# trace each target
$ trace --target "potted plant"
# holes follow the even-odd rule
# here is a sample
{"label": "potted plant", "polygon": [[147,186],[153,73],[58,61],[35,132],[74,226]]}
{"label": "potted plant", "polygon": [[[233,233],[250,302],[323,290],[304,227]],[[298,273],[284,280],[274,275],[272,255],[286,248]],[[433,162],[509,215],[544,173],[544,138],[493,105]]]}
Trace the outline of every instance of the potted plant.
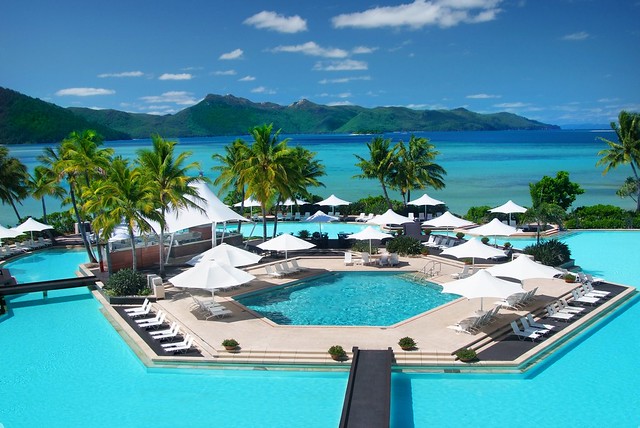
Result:
{"label": "potted plant", "polygon": [[329,348],[328,352],[333,360],[340,361],[346,359],[347,354],[345,350],[339,345],[334,345]]}
{"label": "potted plant", "polygon": [[398,343],[401,348],[406,351],[409,351],[415,349],[417,344],[412,337],[404,337],[400,339]]}
{"label": "potted plant", "polygon": [[467,348],[463,348],[459,350],[458,349],[455,354],[458,359],[463,362],[469,362],[474,360],[477,358],[477,354],[475,350]]}
{"label": "potted plant", "polygon": [[299,231],[298,232],[298,237],[302,239],[309,239],[309,238],[311,235],[309,231],[304,229]]}
{"label": "potted plant", "polygon": [[572,274],[568,273],[564,275],[563,278],[567,283],[574,283],[576,279],[576,277]]}
{"label": "potted plant", "polygon": [[224,341],[223,339],[222,346],[228,351],[232,351],[237,349],[239,345],[239,343],[234,339],[225,339]]}
{"label": "potted plant", "polygon": [[510,242],[506,242],[503,244],[503,248],[506,250],[510,248],[512,244]]}
{"label": "potted plant", "polygon": [[490,239],[487,237],[482,237],[481,240],[482,243],[486,245],[489,243]]}
{"label": "potted plant", "polygon": [[456,238],[460,240],[461,239],[466,235],[462,232],[457,232],[456,234]]}

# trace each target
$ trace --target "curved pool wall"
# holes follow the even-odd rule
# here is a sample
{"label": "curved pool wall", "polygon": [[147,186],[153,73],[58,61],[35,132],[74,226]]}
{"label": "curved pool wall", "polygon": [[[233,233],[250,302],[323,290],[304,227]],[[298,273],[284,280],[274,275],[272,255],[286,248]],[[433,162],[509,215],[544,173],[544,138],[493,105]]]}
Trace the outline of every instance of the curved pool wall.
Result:
{"label": "curved pool wall", "polygon": [[10,260],[1,265],[8,270],[18,283],[27,283],[70,278],[74,278],[79,265],[88,262],[88,255],[83,247],[57,247],[33,251]]}
{"label": "curved pool wall", "polygon": [[[4,368],[0,381],[0,423],[7,427],[67,427],[71,426],[114,427],[137,427],[150,422],[156,427],[226,424],[232,416],[234,426],[261,427],[297,426],[314,427],[338,426],[348,373],[232,370],[146,369],[100,312],[100,306],[85,289],[51,291],[45,303],[40,293],[9,297],[9,313],[0,318],[0,367]],[[640,342],[640,301],[636,300],[592,330],[583,333],[551,358],[552,364],[527,375],[490,375],[393,373],[391,427],[455,426],[472,423],[476,426],[543,426],[547,427],[588,426],[637,427],[640,423],[637,410],[640,406],[640,371],[632,355]],[[608,258],[607,248],[624,261],[627,254],[637,254],[635,234],[620,247],[606,247],[613,242],[601,237],[588,248],[574,250],[574,255],[584,252],[595,258]],[[613,255],[613,265],[602,268],[601,275],[613,281],[640,287],[640,266],[636,263],[617,266]],[[586,267],[593,265],[577,256],[578,263]]]}

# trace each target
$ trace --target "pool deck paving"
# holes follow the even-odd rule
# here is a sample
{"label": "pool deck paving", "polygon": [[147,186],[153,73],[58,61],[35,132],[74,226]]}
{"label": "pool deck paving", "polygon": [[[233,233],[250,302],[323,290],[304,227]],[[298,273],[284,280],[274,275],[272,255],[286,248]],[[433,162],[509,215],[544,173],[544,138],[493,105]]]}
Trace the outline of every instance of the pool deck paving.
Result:
{"label": "pool deck paving", "polygon": [[[349,360],[338,362],[331,359],[326,350],[333,345],[341,345],[349,354],[354,345],[361,349],[393,349],[397,369],[439,371],[470,366],[455,359],[455,351],[466,346],[478,350],[479,360],[471,366],[484,367],[491,371],[506,368],[510,370],[531,359],[545,349],[562,343],[568,335],[574,334],[628,297],[636,289],[613,284],[605,289],[614,291],[611,298],[589,310],[577,320],[569,323],[552,323],[545,317],[544,323],[558,324],[561,328],[540,342],[520,342],[511,332],[510,322],[530,312],[536,315],[542,313],[545,306],[561,297],[570,297],[570,291],[580,284],[571,284],[559,279],[539,279],[525,280],[523,286],[526,291],[538,287],[535,300],[522,310],[501,309],[497,320],[474,334],[457,332],[450,327],[463,319],[475,315],[481,300],[461,298],[391,326],[385,327],[288,326],[278,325],[235,302],[234,296],[336,271],[406,272],[414,273],[436,262],[439,272],[427,280],[440,284],[453,280],[452,274],[462,271],[463,263],[435,256],[401,257],[399,267],[345,266],[342,256],[296,257],[304,271],[281,278],[270,277],[266,272],[265,263],[244,268],[257,278],[248,284],[233,290],[216,292],[215,300],[233,313],[229,317],[205,319],[204,315],[193,308],[193,295],[203,300],[212,300],[211,293],[205,290],[186,290],[173,287],[166,281],[166,298],[153,303],[155,311],[161,309],[166,312],[168,321],[178,321],[182,331],[194,337],[197,350],[183,355],[166,355],[149,336],[131,323],[121,310],[108,304],[99,292],[94,292],[103,303],[105,314],[145,363],[152,366],[193,366],[227,368],[258,366],[272,369],[281,368],[349,370]],[[417,349],[403,352],[397,341],[406,335],[417,341]],[[221,344],[223,339],[236,339],[240,344],[239,350],[227,352]],[[494,298],[484,298],[484,308],[493,308]]]}

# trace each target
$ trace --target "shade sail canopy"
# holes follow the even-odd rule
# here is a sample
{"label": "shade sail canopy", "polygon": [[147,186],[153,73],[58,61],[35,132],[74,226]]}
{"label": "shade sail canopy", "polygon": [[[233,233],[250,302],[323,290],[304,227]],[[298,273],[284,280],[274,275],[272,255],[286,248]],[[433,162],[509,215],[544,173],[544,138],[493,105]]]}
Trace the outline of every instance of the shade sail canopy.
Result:
{"label": "shade sail canopy", "polygon": [[407,203],[407,204],[417,206],[435,206],[443,204],[446,204],[443,202],[438,200],[431,197],[425,193],[421,196],[421,197]]}
{"label": "shade sail canopy", "polygon": [[369,226],[361,231],[347,236],[346,239],[367,240],[369,241],[369,249],[371,254],[372,247],[370,242],[375,239],[380,240],[389,238],[393,238],[393,235],[386,233],[382,232],[379,230],[370,226]]}
{"label": "shade sail canopy", "polygon": [[240,206],[249,207],[261,207],[260,202],[255,199],[251,196],[250,197],[246,199],[242,202],[237,202],[239,203],[234,204],[234,207],[242,207]]}
{"label": "shade sail canopy", "polygon": [[516,283],[500,279],[495,277],[485,270],[480,270],[467,278],[450,282],[443,284],[443,292],[460,295],[469,299],[474,298],[492,297],[495,298],[504,298],[517,293],[525,292],[520,283]]}
{"label": "shade sail canopy", "polygon": [[37,231],[41,231],[49,229],[54,229],[54,227],[37,221],[30,217],[21,224],[15,227],[15,230],[22,232]]}
{"label": "shade sail canopy", "polygon": [[517,228],[502,223],[499,219],[495,218],[488,223],[471,229],[467,229],[467,233],[475,235],[486,236],[509,236],[517,233]]}
{"label": "shade sail canopy", "polygon": [[425,221],[421,224],[424,226],[453,228],[460,227],[464,227],[473,225],[476,223],[471,222],[455,216],[448,211],[441,215],[437,217],[430,220]]}
{"label": "shade sail canopy", "polygon": [[504,251],[495,248],[484,244],[476,238],[472,238],[463,244],[448,248],[447,248],[440,253],[443,255],[450,255],[459,258],[481,258],[485,259],[493,257],[504,257],[505,255]]}
{"label": "shade sail canopy", "polygon": [[350,202],[339,198],[332,194],[327,198],[317,203],[317,205],[330,206],[334,207],[337,206],[348,205],[351,203]]}
{"label": "shade sail canopy", "polygon": [[374,216],[373,219],[367,221],[367,223],[374,224],[382,225],[393,224],[401,224],[410,223],[414,221],[409,218],[396,213],[393,210],[389,209],[385,213],[378,215]]}
{"label": "shade sail canopy", "polygon": [[510,262],[493,266],[487,269],[488,272],[495,276],[514,278],[523,281],[521,280],[536,278],[552,278],[561,273],[561,271],[552,267],[536,262],[525,255],[521,255]]}
{"label": "shade sail canopy", "polygon": [[228,264],[212,260],[208,260],[197,264],[193,267],[175,276],[169,280],[174,286],[184,288],[195,288],[211,290],[212,291],[218,288],[225,288],[243,284],[256,278],[254,276],[242,270],[236,268]]}
{"label": "shade sail canopy", "polygon": [[1,225],[0,226],[0,239],[5,238],[13,238],[23,234],[23,232],[19,230],[16,229],[18,228],[7,228]]}
{"label": "shade sail canopy", "polygon": [[316,245],[287,233],[285,233],[256,246],[264,250],[277,251],[285,251],[285,258],[288,258],[288,251],[301,250],[308,249],[314,247]]}
{"label": "shade sail canopy", "polygon": [[283,206],[287,206],[302,205],[307,204],[307,201],[306,201],[299,199],[292,200],[291,198],[287,198],[282,204]]}
{"label": "shade sail canopy", "polygon": [[318,211],[304,220],[306,222],[311,222],[324,223],[339,220],[339,218],[338,217],[329,215],[320,210],[318,210]]}
{"label": "shade sail canopy", "polygon": [[521,206],[515,203],[511,199],[504,204],[500,206],[488,210],[493,213],[523,213],[527,211],[527,208]]}
{"label": "shade sail canopy", "polygon": [[226,243],[222,243],[210,249],[209,249],[186,262],[187,264],[194,265],[212,260],[230,265],[236,267],[258,263],[262,257],[262,256],[228,244]]}

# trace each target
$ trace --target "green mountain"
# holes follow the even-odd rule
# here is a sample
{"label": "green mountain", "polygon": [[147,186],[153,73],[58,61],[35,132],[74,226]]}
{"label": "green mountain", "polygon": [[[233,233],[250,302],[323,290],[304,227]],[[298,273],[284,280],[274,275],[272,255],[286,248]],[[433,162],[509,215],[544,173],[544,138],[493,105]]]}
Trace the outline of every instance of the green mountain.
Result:
{"label": "green mountain", "polygon": [[75,130],[94,129],[108,140],[119,139],[130,139],[129,133],[112,129],[97,122],[93,122],[81,116],[76,115],[72,111],[38,99],[32,98],[15,91],[0,87],[0,144],[10,144],[52,142],[59,142]]}
{"label": "green mountain", "polygon": [[371,132],[490,130],[539,129],[560,129],[556,126],[542,123],[509,113],[480,114],[461,108],[450,110],[414,110],[402,107],[387,107],[367,108],[356,106],[331,106],[316,104],[307,100],[302,100],[287,106],[270,103],[257,103],[230,95],[208,95],[200,102],[175,114],[163,116],[125,112],[114,110],[97,110],[86,108],[63,108],[0,87],[0,143],[15,143],[59,141],[73,130],[95,129],[108,140],[136,138],[148,138],[156,132],[166,138],[227,135],[244,135],[251,127],[266,123],[273,123],[275,129],[281,129],[283,133],[348,133]]}

